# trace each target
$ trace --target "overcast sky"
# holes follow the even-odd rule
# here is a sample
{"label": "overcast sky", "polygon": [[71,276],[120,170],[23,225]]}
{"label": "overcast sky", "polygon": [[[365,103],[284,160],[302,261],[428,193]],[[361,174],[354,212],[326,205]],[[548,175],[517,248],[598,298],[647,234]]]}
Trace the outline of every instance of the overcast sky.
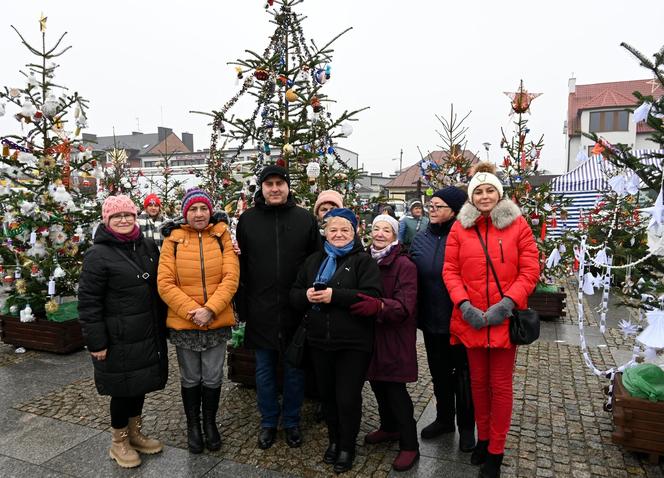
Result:
{"label": "overcast sky", "polygon": [[[562,126],[566,117],[568,78],[573,74],[579,84],[649,78],[647,73],[619,44],[623,40],[649,55],[663,46],[664,1],[501,1],[413,1],[307,0],[297,9],[308,16],[303,25],[305,35],[321,45],[349,26],[354,28],[336,42],[331,79],[324,87],[326,93],[338,101],[337,110],[371,107],[358,116],[353,135],[340,144],[357,152],[366,170],[390,172],[398,168],[399,151],[403,149],[403,167],[418,161],[417,145],[425,152],[436,149],[441,142],[435,131],[440,126],[434,115],[448,115],[451,102],[460,114],[473,110],[467,122],[469,149],[486,156],[481,143],[490,142],[490,158],[497,163],[504,153],[499,150],[500,128],[510,128],[509,100],[502,92],[515,90],[522,77],[528,90],[544,94],[533,102],[530,124],[531,134],[544,134],[543,167],[558,173],[564,169],[565,139]],[[14,24],[28,39],[39,45],[38,19],[42,10],[48,17],[48,38],[54,42],[60,32],[69,31],[66,41],[74,47],[57,62],[62,65],[56,79],[91,100],[88,132],[100,135],[126,134],[136,130],[151,134],[161,125],[193,133],[196,149],[208,148],[210,132],[206,119],[188,111],[217,109],[237,91],[233,67],[226,62],[246,57],[245,48],[262,53],[274,28],[261,0],[192,1],[156,0],[118,0],[101,2],[78,0],[15,0],[4,5],[0,23],[2,54],[0,85],[24,86],[18,70],[32,58],[9,25]],[[15,133],[18,125],[9,115],[0,119],[0,134]]]}

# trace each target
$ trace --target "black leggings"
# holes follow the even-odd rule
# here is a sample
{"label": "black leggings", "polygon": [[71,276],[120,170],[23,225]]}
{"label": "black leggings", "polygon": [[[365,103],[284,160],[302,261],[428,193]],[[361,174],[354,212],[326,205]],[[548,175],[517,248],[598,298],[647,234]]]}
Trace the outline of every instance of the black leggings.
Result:
{"label": "black leggings", "polygon": [[371,387],[376,397],[380,418],[380,428],[385,432],[400,432],[399,446],[401,450],[412,451],[418,450],[418,445],[416,423],[414,417],[414,409],[413,404],[405,383],[378,381],[370,381]]}
{"label": "black leggings", "polygon": [[370,352],[351,350],[326,351],[310,347],[311,356],[316,374],[318,389],[323,404],[330,442],[338,443],[340,451],[354,451],[356,439],[359,431],[362,412],[362,391],[371,356]]}
{"label": "black leggings", "polygon": [[128,421],[130,417],[140,416],[142,413],[145,395],[134,397],[111,397],[110,407],[111,421],[112,428],[116,429],[120,429],[128,426]]}

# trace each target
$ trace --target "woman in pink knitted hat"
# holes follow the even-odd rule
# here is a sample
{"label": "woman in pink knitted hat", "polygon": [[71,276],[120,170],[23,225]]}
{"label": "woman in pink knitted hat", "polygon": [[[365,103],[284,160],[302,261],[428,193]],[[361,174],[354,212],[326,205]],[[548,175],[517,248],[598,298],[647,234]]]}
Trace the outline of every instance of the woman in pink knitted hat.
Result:
{"label": "woman in pink knitted hat", "polygon": [[94,244],[85,254],[78,290],[78,311],[84,337],[93,360],[95,384],[100,395],[111,395],[110,408],[112,432],[112,444],[108,454],[124,469],[142,464],[138,453],[152,454],[162,452],[163,446],[158,440],[146,437],[141,431],[141,418],[145,394],[165,387],[168,375],[165,320],[166,308],[157,291],[157,267],[160,254],[153,240],[145,238],[136,223],[137,208],[128,196],[109,196],[102,205],[103,222],[96,230]]}

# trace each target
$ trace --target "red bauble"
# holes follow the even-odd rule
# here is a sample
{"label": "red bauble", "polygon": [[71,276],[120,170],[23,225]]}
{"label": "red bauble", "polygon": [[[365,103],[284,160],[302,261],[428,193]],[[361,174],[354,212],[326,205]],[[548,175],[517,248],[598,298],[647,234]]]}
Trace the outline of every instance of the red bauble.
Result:
{"label": "red bauble", "polygon": [[269,72],[263,69],[257,69],[254,74],[255,78],[261,81],[266,81],[269,77]]}
{"label": "red bauble", "polygon": [[281,167],[285,167],[286,165],[285,160],[283,158],[279,158],[276,162],[276,165]]}

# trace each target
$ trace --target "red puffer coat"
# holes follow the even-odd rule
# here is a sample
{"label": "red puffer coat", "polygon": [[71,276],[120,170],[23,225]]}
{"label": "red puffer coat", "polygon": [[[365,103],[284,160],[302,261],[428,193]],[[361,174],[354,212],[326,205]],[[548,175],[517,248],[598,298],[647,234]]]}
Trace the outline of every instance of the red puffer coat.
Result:
{"label": "red puffer coat", "polygon": [[474,206],[468,203],[463,206],[447,240],[443,279],[455,306],[450,326],[453,343],[461,342],[467,347],[486,347],[511,348],[507,319],[500,324],[476,330],[463,320],[459,305],[466,300],[484,312],[502,299],[475,229],[477,225],[486,244],[504,294],[516,304],[516,309],[523,309],[527,307],[528,296],[533,292],[540,273],[537,248],[533,235],[520,210],[510,199],[502,199],[491,212],[489,217],[483,217]]}

